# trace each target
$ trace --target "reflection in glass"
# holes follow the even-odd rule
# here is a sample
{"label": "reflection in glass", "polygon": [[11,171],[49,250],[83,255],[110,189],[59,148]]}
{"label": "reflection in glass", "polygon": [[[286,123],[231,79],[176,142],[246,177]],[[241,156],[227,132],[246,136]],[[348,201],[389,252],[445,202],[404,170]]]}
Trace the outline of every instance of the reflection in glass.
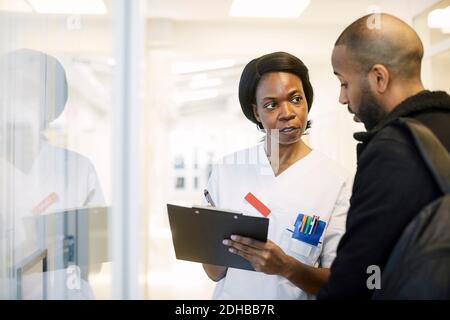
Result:
{"label": "reflection in glass", "polygon": [[[10,52],[0,59],[0,176],[2,188],[0,197],[0,207],[8,213],[2,216],[14,218],[13,230],[7,235],[7,240],[13,243],[14,254],[13,265],[17,266],[40,250],[48,250],[48,288],[47,297],[61,299],[93,298],[91,290],[85,281],[81,280],[82,285],[76,290],[67,289],[67,264],[63,262],[73,254],[66,249],[73,239],[58,236],[51,240],[47,238],[48,227],[58,234],[67,227],[63,220],[56,217],[51,225],[44,224],[38,218],[68,209],[104,205],[104,199],[95,170],[89,159],[75,152],[49,144],[44,134],[50,123],[59,117],[64,110],[68,96],[68,88],[66,74],[62,65],[56,58],[42,52],[28,49],[21,49]],[[30,287],[42,280],[42,275],[32,274],[28,275]],[[32,295],[28,298],[41,298]]]}

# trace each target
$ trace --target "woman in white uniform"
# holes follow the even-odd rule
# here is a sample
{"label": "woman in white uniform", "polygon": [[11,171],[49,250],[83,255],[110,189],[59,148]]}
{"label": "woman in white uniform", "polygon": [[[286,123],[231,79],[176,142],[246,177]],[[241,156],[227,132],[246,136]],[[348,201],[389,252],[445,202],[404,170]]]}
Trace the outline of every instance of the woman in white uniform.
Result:
{"label": "woman in white uniform", "polygon": [[248,215],[265,216],[270,219],[267,243],[235,235],[223,241],[230,251],[247,259],[257,272],[203,264],[208,277],[217,282],[213,298],[218,299],[312,299],[329,277],[329,269],[335,257],[338,243],[345,230],[345,224],[351,190],[351,180],[345,170],[321,153],[312,149],[303,142],[301,137],[309,126],[308,116],[313,100],[313,91],[306,66],[296,57],[284,52],[276,52],[254,59],[244,68],[239,85],[239,99],[244,115],[266,133],[264,141],[255,146],[227,156],[218,164],[214,165],[207,188],[217,207],[238,210]]}

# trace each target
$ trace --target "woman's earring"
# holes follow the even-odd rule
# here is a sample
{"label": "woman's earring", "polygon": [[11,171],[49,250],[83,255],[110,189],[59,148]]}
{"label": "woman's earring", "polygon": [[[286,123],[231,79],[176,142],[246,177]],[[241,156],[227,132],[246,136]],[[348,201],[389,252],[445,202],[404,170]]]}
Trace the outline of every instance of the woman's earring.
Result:
{"label": "woman's earring", "polygon": [[312,124],[311,120],[307,120],[307,124],[306,124],[305,128],[302,133],[302,137],[304,135],[309,135],[309,130],[311,127],[311,122]]}

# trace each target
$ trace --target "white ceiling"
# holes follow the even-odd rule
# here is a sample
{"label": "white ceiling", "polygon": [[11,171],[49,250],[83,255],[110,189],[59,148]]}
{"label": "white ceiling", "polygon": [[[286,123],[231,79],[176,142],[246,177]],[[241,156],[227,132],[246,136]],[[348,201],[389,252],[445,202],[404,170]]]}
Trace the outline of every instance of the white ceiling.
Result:
{"label": "white ceiling", "polygon": [[[156,20],[162,19],[174,22],[178,27],[174,33],[180,37],[175,40],[176,45],[181,41],[188,46],[193,42],[192,47],[198,46],[206,50],[205,44],[208,38],[214,39],[211,46],[215,48],[223,42],[228,43],[227,38],[232,37],[235,44],[232,51],[239,51],[236,46],[241,48],[251,46],[246,39],[251,39],[252,43],[264,44],[268,34],[272,38],[269,43],[285,43],[291,41],[293,30],[300,30],[296,27],[303,27],[302,31],[318,34],[325,38],[332,37],[330,41],[321,41],[310,39],[312,35],[304,35],[305,42],[321,46],[321,42],[331,43],[335,38],[335,30],[340,30],[358,17],[367,13],[371,5],[377,4],[379,0],[341,0],[337,1],[325,0],[313,0],[300,17],[295,19],[239,18],[227,16],[233,0],[146,0],[145,16],[149,19]],[[238,60],[235,66],[222,70],[206,72],[209,78],[219,77],[224,82],[218,87],[220,95],[215,100],[226,99],[236,92],[236,87],[243,65]],[[195,74],[176,75],[176,91],[183,92],[196,91],[189,88],[189,84]],[[211,108],[211,100],[182,102],[183,109],[196,108]],[[151,38],[160,37],[165,33],[155,25],[149,30],[158,30]],[[220,34],[224,37],[223,41],[214,38],[213,34]],[[309,55],[314,49],[310,48],[306,50]],[[298,35],[294,38],[298,41],[302,37]],[[327,28],[334,32],[327,33]],[[245,41],[244,45],[238,41]],[[203,59],[198,55],[196,59]]]}
{"label": "white ceiling", "polygon": [[[146,5],[147,18],[166,18],[171,20],[186,21],[256,21],[280,21],[280,19],[256,19],[228,17],[228,12],[233,0],[147,0]],[[295,19],[281,19],[284,21],[289,21],[293,23],[318,24],[344,24],[354,20],[355,16],[366,14],[370,5],[376,5],[381,1],[377,0],[341,0],[337,1],[323,0],[311,0],[310,4],[300,17]]]}
{"label": "white ceiling", "polygon": [[[369,8],[374,5],[379,5],[383,8],[392,6],[395,2],[413,1],[411,0],[342,0],[337,1],[329,0],[311,0],[309,5],[299,18],[290,19],[245,18],[229,17],[228,13],[233,0],[143,0],[144,16],[148,18],[165,19],[177,21],[197,21],[232,22],[249,22],[253,23],[258,22],[264,23],[277,22],[313,25],[345,25],[352,21],[357,17],[365,14],[369,12]],[[26,0],[0,0],[0,10],[27,12],[31,10],[27,4]],[[113,0],[104,0],[108,10],[108,17],[110,17],[114,7]],[[101,19],[105,16],[84,17],[90,19]],[[386,1],[390,2],[386,6]]]}

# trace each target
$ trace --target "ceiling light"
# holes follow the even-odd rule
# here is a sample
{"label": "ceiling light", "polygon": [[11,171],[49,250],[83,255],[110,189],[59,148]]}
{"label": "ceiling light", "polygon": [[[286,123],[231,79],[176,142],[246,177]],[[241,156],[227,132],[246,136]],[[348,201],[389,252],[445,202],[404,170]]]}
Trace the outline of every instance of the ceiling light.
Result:
{"label": "ceiling light", "polygon": [[223,82],[221,78],[214,78],[198,79],[194,78],[190,81],[189,86],[192,89],[197,89],[215,87],[221,85]]}
{"label": "ceiling light", "polygon": [[106,14],[107,10],[103,0],[27,0],[30,5],[37,13],[46,14],[70,14],[93,15],[99,15]]}
{"label": "ceiling light", "polygon": [[175,102],[178,104],[186,103],[187,102],[204,100],[211,99],[215,98],[219,96],[219,91],[216,89],[208,89],[206,90],[189,91],[176,93],[175,96]]}
{"label": "ceiling light", "polygon": [[15,12],[32,12],[32,8],[30,7],[26,1],[22,1],[0,0],[0,11]]}
{"label": "ceiling light", "polygon": [[183,62],[175,63],[172,67],[172,72],[175,74],[181,74],[192,73],[211,70],[221,69],[233,67],[235,65],[235,61],[231,59],[225,59],[223,60],[195,62]]}
{"label": "ceiling light", "polygon": [[311,0],[233,0],[229,13],[230,16],[235,17],[246,17],[269,18],[295,18],[299,17],[309,4]]}
{"label": "ceiling light", "polygon": [[446,29],[450,29],[450,6],[446,7],[448,8],[442,9],[437,9],[430,12],[428,16],[428,27],[431,28]]}

